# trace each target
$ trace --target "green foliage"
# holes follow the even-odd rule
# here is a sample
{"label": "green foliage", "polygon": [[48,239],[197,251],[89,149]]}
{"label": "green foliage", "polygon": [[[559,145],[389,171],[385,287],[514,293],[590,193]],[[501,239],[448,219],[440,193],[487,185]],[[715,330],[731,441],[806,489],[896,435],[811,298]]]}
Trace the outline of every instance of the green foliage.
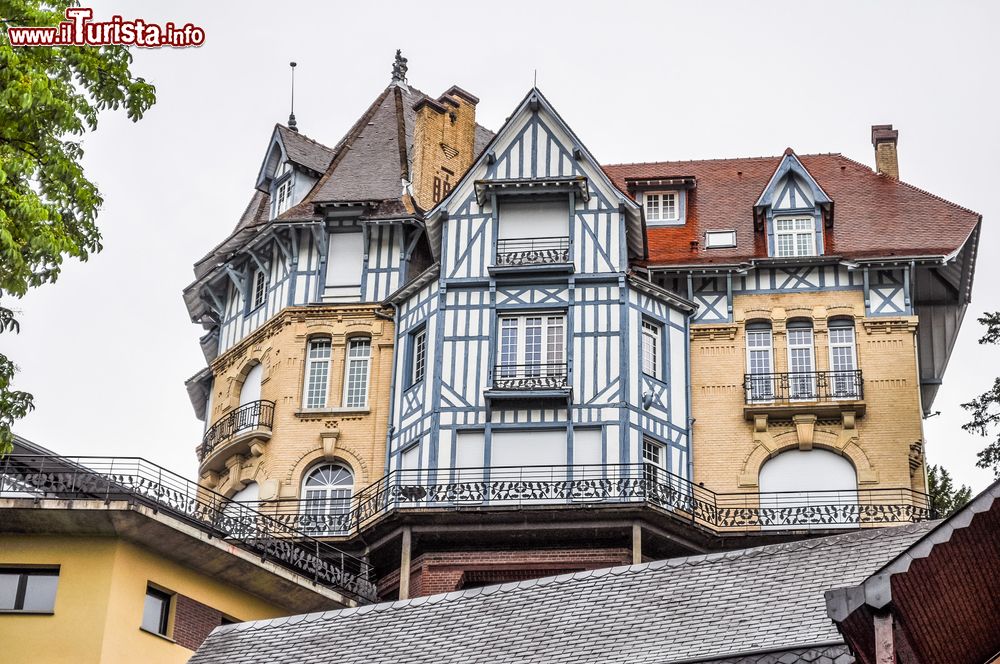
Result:
{"label": "green foliage", "polygon": [[[132,56],[125,47],[11,47],[5,32],[0,35],[0,298],[21,297],[30,289],[56,280],[66,256],[84,260],[101,249],[101,237],[95,221],[103,200],[96,186],[86,178],[80,161],[83,153],[79,138],[97,128],[100,111],[124,109],[130,119],[137,122],[155,101],[155,87],[129,72]],[[12,389],[11,383],[17,367],[0,353],[0,454],[9,450],[12,440],[11,425],[33,408],[32,395]],[[6,25],[48,26],[60,23],[69,1],[0,0],[0,17]],[[0,305],[0,333],[16,333],[20,330],[13,310]]]}
{"label": "green foliage", "polygon": [[952,478],[946,469],[941,466],[933,465],[928,468],[928,492],[932,511],[937,518],[945,518],[969,502],[971,498],[971,489],[963,484],[960,488],[955,489]]}
{"label": "green foliage", "polygon": [[[963,429],[992,439],[988,445],[978,453],[977,466],[986,469],[992,468],[996,477],[1000,479],[1000,376],[994,382],[991,388],[971,401],[961,406],[971,413],[971,420],[963,425]],[[980,344],[1000,344],[1000,312],[987,312],[977,320],[986,327],[986,331],[979,341]]]}

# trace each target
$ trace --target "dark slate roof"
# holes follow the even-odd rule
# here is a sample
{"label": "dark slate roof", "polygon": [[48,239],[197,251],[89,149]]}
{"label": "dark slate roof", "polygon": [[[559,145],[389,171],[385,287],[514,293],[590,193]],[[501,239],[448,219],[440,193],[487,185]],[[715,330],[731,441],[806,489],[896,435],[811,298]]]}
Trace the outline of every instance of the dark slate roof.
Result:
{"label": "dark slate roof", "polygon": [[[891,257],[943,256],[956,251],[964,244],[980,220],[979,214],[888,176],[878,174],[868,167],[840,154],[796,155],[822,189],[832,198],[835,210],[833,228],[827,230],[825,252],[830,255],[856,259]],[[622,190],[629,193],[629,180],[694,177],[697,185],[689,194],[685,226],[648,228],[648,264],[653,265],[741,262],[768,256],[763,233],[754,230],[754,205],[782,160],[781,156],[607,165],[603,168]],[[704,249],[704,233],[712,230],[736,230],[738,246],[731,249]],[[690,242],[698,240],[702,248],[693,253]]]}
{"label": "dark slate roof", "polygon": [[[220,627],[213,632],[192,659],[190,664],[233,664],[266,661],[310,664],[380,662],[454,664],[474,662],[534,662],[550,664],[711,662],[720,660],[762,662],[765,653],[784,652],[781,662],[833,662],[840,664],[837,653],[816,653],[844,643],[825,612],[824,590],[847,583],[857,583],[928,531],[933,523],[881,529],[866,529],[839,536],[564,575],[350,609]],[[787,651],[807,653],[798,658]]]}
{"label": "dark slate roof", "polygon": [[334,156],[334,150],[283,125],[278,124],[276,127],[289,160],[308,169],[320,174],[324,173],[329,166]]}

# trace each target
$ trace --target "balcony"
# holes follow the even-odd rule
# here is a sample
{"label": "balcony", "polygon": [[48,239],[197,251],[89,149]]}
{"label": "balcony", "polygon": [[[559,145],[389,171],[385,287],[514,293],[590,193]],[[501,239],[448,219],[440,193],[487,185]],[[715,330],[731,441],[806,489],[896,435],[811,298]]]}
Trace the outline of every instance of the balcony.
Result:
{"label": "balcony", "polygon": [[573,272],[573,266],[570,258],[568,237],[543,237],[539,238],[515,239],[501,239],[497,241],[497,252],[495,265],[489,268],[490,273],[494,275],[521,271],[527,269],[550,272]]}
{"label": "balcony", "polygon": [[217,421],[207,430],[196,452],[204,470],[220,466],[223,458],[235,454],[249,452],[256,455],[262,450],[255,446],[270,439],[275,404],[271,401],[260,400],[247,403],[228,413]]}
{"label": "balcony", "polygon": [[789,416],[799,413],[813,413],[820,417],[837,415],[846,410],[854,411],[857,417],[863,416],[866,409],[862,370],[845,371],[823,371],[744,374],[745,415],[748,420],[761,413],[776,417]]}

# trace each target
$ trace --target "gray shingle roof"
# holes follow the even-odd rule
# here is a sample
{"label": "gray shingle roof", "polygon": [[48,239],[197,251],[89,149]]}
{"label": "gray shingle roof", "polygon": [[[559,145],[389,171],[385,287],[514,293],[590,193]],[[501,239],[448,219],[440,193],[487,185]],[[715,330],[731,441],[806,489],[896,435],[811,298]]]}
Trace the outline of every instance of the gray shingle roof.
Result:
{"label": "gray shingle roof", "polygon": [[280,124],[276,126],[288,157],[293,162],[320,174],[325,172],[334,156],[334,150]]}
{"label": "gray shingle roof", "polygon": [[[580,664],[589,662],[661,664],[715,660],[843,663],[842,652],[828,649],[843,642],[825,611],[824,590],[860,581],[927,532],[934,522],[892,528],[863,530],[839,536],[565,575],[351,609],[234,625],[215,629],[190,664],[237,664],[241,662],[296,662],[308,664],[382,662],[450,664],[524,662]],[[762,659],[764,653],[779,650],[793,658]]]}

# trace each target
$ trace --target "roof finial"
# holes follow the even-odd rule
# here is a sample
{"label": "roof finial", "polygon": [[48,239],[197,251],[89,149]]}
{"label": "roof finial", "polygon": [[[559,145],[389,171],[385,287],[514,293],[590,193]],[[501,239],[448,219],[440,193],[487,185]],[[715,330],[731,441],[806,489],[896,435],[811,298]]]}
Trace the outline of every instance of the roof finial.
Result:
{"label": "roof finial", "polygon": [[400,49],[397,49],[392,70],[392,83],[397,84],[406,85],[407,81],[406,76],[408,68],[407,63],[408,62],[407,58],[403,57]]}
{"label": "roof finial", "polygon": [[298,132],[294,111],[294,74],[297,63],[293,61],[289,63],[291,70],[291,105],[288,123],[288,128],[293,131]]}

